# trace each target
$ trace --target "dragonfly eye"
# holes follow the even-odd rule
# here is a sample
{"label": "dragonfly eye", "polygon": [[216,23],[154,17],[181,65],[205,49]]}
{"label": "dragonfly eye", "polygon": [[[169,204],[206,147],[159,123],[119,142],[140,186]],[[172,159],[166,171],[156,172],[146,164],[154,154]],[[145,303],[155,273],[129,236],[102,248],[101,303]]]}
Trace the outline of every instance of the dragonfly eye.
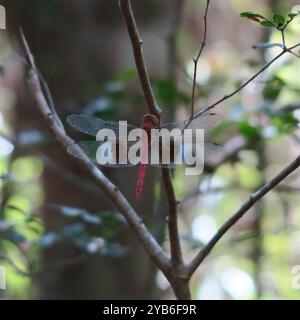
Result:
{"label": "dragonfly eye", "polygon": [[143,116],[143,123],[146,124],[150,124],[154,126],[154,127],[158,126],[158,118],[154,115],[151,114],[147,114]]}

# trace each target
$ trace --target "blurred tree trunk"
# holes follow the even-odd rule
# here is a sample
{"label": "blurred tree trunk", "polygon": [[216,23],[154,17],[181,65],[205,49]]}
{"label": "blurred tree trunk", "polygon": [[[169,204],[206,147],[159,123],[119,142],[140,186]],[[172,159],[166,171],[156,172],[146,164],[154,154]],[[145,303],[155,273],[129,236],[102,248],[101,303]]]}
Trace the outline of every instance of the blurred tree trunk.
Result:
{"label": "blurred tree trunk", "polygon": [[[10,30],[22,25],[38,64],[53,94],[58,113],[64,118],[70,113],[80,113],[85,101],[84,86],[91,84],[99,85],[111,75],[119,72],[128,65],[133,66],[132,54],[122,17],[118,7],[118,1],[95,0],[81,1],[36,0],[26,1],[9,0],[5,2]],[[129,248],[129,252],[120,258],[98,257],[90,256],[82,261],[71,264],[64,264],[53,272],[45,271],[77,253],[66,244],[56,246],[42,252],[44,272],[35,280],[38,298],[47,299],[94,299],[125,298],[129,299],[146,298],[159,298],[159,291],[155,285],[156,269],[127,228],[117,239]],[[45,194],[45,203],[55,203],[84,208],[90,211],[98,211],[112,209],[112,204],[105,199],[101,192],[96,196],[75,186],[46,167],[43,178]],[[42,123],[25,86],[24,86],[17,103],[15,118],[16,132],[37,129],[45,132],[46,125]],[[165,14],[168,2],[150,1],[133,1],[139,21],[147,31],[147,26],[155,31],[168,24]],[[149,173],[143,202],[151,206],[143,209],[141,204],[138,208],[152,230],[157,231],[163,223],[163,216],[153,216],[153,190],[155,175]],[[133,202],[135,191],[134,183],[127,182],[136,180],[137,174],[135,170],[116,172],[111,171],[107,172]],[[81,174],[61,149],[52,140],[46,152],[52,159],[77,174]],[[60,216],[42,209],[42,214],[47,230],[59,228],[64,222]],[[150,66],[155,66],[157,71],[163,68],[165,62],[162,58],[164,46],[158,45],[151,54]],[[138,110],[130,110],[130,118],[137,120],[146,109],[144,105]],[[121,111],[116,117],[126,119],[126,111]],[[158,44],[163,42],[161,31],[156,40]],[[144,36],[145,46],[147,46],[147,40]]]}

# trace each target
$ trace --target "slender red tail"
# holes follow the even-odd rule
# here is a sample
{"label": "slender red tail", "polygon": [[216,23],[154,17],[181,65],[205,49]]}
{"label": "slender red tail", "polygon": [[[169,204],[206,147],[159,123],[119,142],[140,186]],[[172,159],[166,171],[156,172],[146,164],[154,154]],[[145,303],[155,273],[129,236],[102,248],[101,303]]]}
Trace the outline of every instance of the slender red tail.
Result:
{"label": "slender red tail", "polygon": [[141,164],[139,168],[139,172],[137,185],[136,192],[136,200],[139,201],[141,197],[143,189],[145,177],[147,166],[146,164]]}

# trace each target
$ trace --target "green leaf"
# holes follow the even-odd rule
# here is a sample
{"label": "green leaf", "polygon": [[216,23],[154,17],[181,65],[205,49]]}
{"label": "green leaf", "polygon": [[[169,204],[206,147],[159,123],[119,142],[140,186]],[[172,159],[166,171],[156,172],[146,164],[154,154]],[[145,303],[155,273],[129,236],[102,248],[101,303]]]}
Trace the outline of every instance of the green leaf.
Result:
{"label": "green leaf", "polygon": [[99,217],[103,223],[107,228],[114,229],[120,228],[126,224],[126,221],[122,215],[116,212],[107,211],[105,212],[101,212],[99,215]]}
{"label": "green leaf", "polygon": [[285,84],[285,82],[280,78],[276,76],[274,76],[268,83],[263,92],[263,96],[265,100],[272,101],[272,102],[276,100],[279,96]]}
{"label": "green leaf", "polygon": [[[259,14],[250,12],[243,12],[239,15],[243,18],[247,18],[259,23],[263,26],[266,27],[274,27],[274,24],[266,18],[263,16]],[[274,15],[274,17],[278,23],[276,24],[280,25],[285,22],[285,18],[279,15]]]}
{"label": "green leaf", "polygon": [[243,18],[253,19],[254,20],[259,22],[259,19],[264,19],[264,17],[259,14],[254,13],[250,12],[243,12],[239,14],[241,15],[240,16]]}
{"label": "green leaf", "polygon": [[272,23],[271,22],[267,20],[264,20],[260,22],[261,25],[265,27],[274,27]]}
{"label": "green leaf", "polygon": [[291,13],[287,15],[290,16],[288,17],[292,19],[299,15],[299,13]]}
{"label": "green leaf", "polygon": [[258,136],[260,131],[258,127],[252,125],[246,120],[244,121],[239,123],[238,125],[238,129],[240,133],[244,136],[249,139],[252,139]]}
{"label": "green leaf", "polygon": [[285,18],[282,16],[278,14],[276,14],[273,16],[273,20],[275,23],[276,24],[279,26],[282,26],[285,22]]}
{"label": "green leaf", "polygon": [[277,129],[279,133],[290,133],[294,131],[297,127],[298,124],[298,120],[294,118],[292,114],[280,114],[280,115],[276,117],[272,117],[272,123]]}
{"label": "green leaf", "polygon": [[158,101],[158,104],[163,106],[166,107],[174,108],[179,103],[185,104],[189,104],[190,100],[190,99],[189,95],[187,95],[179,90],[178,89],[171,81],[160,78],[153,78],[155,79],[151,79],[154,91]]}

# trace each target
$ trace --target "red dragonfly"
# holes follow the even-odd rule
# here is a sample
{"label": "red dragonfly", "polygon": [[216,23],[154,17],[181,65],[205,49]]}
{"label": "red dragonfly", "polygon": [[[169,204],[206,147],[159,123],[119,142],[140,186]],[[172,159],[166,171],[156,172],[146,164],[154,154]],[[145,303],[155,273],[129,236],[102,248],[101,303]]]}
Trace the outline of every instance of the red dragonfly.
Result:
{"label": "red dragonfly", "polygon": [[[110,141],[107,139],[103,141],[80,141],[79,145],[91,160],[98,164],[97,157],[97,150],[104,142],[112,144],[109,149],[110,155],[115,161],[105,164],[105,166],[117,168],[122,168],[136,165],[127,161],[126,163],[119,161],[125,139],[127,144],[125,151],[126,153],[131,144],[133,144],[137,141],[131,142],[127,140],[128,132],[133,129],[138,129],[134,126],[127,123],[127,133],[126,137],[119,137],[120,126],[120,122],[114,121],[108,121],[85,114],[71,115],[67,118],[67,122],[74,128],[80,132],[88,135],[96,137],[100,129],[112,129],[117,138]],[[214,113],[204,113],[202,116],[192,120],[188,120],[181,122],[166,123],[161,125],[158,119],[155,115],[147,114],[143,116],[140,128],[145,130],[147,134],[146,148],[141,148],[141,159],[144,158],[143,150],[151,147],[151,137],[150,133],[152,129],[167,129],[170,131],[174,129],[180,129],[181,131],[185,129],[203,129],[205,137],[213,129],[222,121],[222,117]],[[154,164],[150,161],[146,163],[142,161],[139,164],[139,171],[136,192],[136,199],[139,200],[141,198],[145,177],[147,166],[149,164],[155,166],[174,169],[178,164],[175,159],[183,158],[182,153],[187,147],[193,150],[196,147],[194,142],[177,147],[174,146],[174,140],[169,147],[170,152],[169,163],[162,162],[162,151],[166,147],[160,142],[159,147],[159,162]],[[205,141],[203,159],[207,161],[220,152],[222,148],[217,144]],[[72,156],[78,156],[71,146],[68,151]],[[187,166],[184,162],[183,165]]]}

